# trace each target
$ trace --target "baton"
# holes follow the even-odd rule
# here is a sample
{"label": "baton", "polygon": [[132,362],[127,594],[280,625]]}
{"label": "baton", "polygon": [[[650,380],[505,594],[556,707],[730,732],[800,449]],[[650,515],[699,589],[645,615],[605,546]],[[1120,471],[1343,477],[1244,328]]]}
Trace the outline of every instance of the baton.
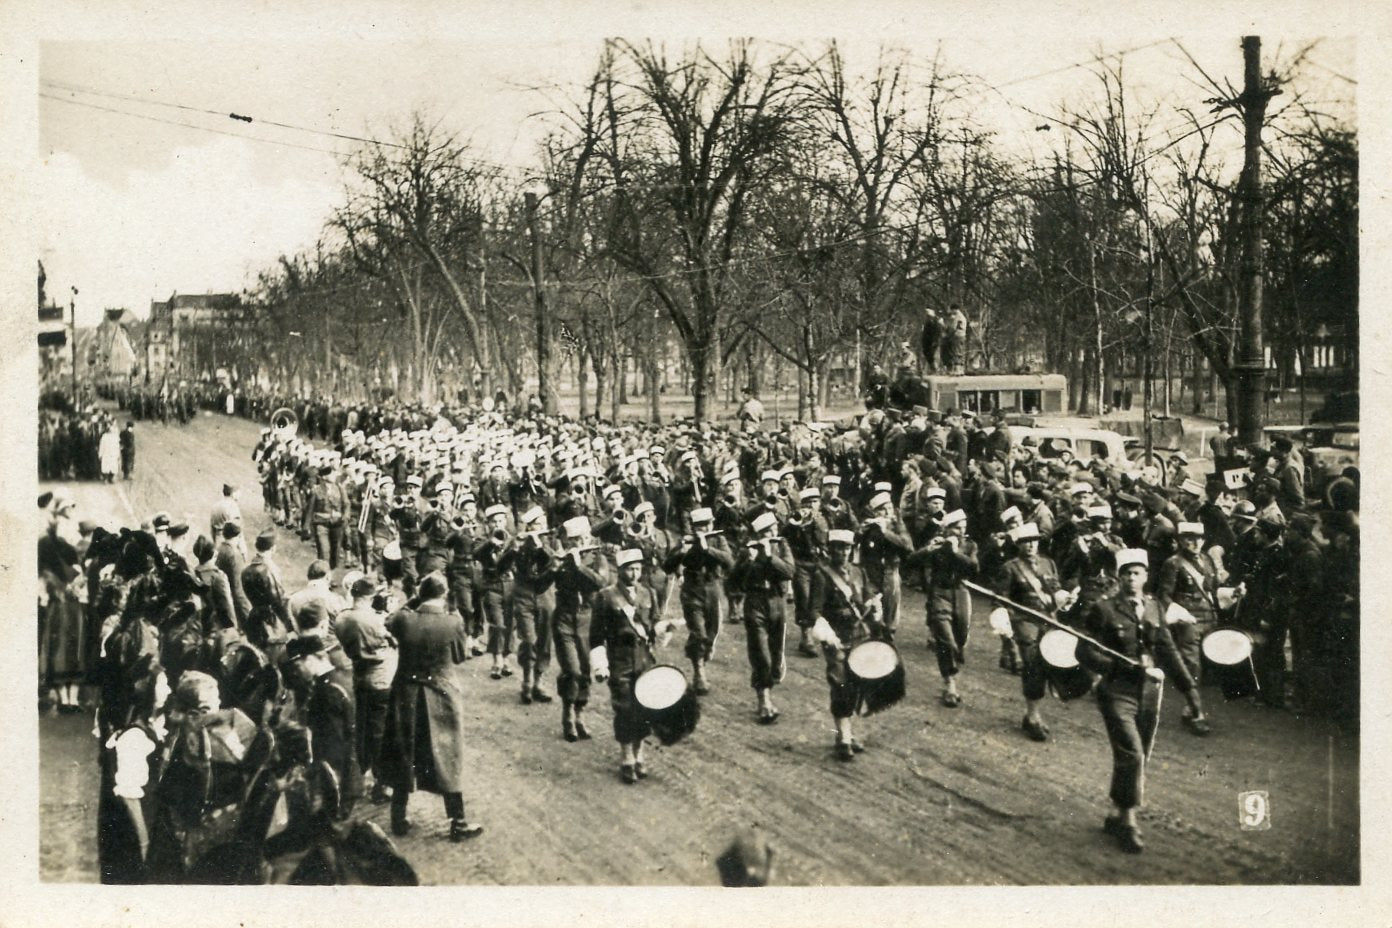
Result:
{"label": "baton", "polygon": [[1101,651],[1134,666],[1140,667],[1140,662],[1106,646],[1094,639],[1059,621],[1043,613],[1020,604],[977,584],[963,579],[962,585],[985,596],[998,603],[1026,614],[1060,630],[1064,631],[1089,644]]}

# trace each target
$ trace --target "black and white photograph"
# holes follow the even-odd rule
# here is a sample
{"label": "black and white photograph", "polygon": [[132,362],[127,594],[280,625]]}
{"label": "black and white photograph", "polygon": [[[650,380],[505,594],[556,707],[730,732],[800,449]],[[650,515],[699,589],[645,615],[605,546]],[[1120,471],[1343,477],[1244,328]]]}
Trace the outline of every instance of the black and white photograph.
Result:
{"label": "black and white photograph", "polygon": [[216,31],[196,23],[39,37],[27,103],[35,117],[29,300],[12,331],[32,363],[11,450],[37,479],[14,523],[38,570],[10,623],[35,609],[13,685],[36,763],[37,879],[41,885],[660,887],[1361,887],[1368,879],[1364,720],[1370,713],[1360,645],[1360,120],[1371,111],[1358,86],[1381,52],[1340,15],[1206,21],[1200,12],[1115,31],[1080,16],[1047,30],[936,27],[909,10],[862,25],[851,6],[810,19],[611,16],[592,24],[517,11],[492,23],[416,4],[396,26],[347,8],[320,31],[282,10],[280,29]]}

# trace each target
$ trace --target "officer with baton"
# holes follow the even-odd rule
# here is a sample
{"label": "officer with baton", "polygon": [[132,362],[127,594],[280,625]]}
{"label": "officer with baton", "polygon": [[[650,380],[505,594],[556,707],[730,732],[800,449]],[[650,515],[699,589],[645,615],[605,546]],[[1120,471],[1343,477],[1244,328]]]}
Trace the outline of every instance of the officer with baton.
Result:
{"label": "officer with baton", "polygon": [[1121,848],[1128,853],[1141,853],[1143,845],[1135,814],[1142,801],[1145,765],[1154,742],[1166,671],[1187,700],[1190,716],[1202,720],[1203,712],[1198,690],[1167,627],[1159,601],[1143,592],[1148,576],[1148,553],[1142,549],[1124,549],[1117,553],[1119,591],[1093,605],[1086,616],[1086,627],[1092,638],[1081,635],[1077,653],[1081,664],[1101,676],[1096,692],[1114,758],[1109,796],[1116,810],[1104,820],[1104,830],[1116,838]]}

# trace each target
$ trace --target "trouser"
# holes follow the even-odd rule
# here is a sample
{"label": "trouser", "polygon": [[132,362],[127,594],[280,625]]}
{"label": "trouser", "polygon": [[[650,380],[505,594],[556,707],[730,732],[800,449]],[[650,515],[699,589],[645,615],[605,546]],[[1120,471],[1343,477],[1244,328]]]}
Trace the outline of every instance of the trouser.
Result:
{"label": "trouser", "polygon": [[453,571],[447,571],[446,576],[449,588],[449,603],[452,610],[460,614],[464,621],[467,633],[473,636],[474,632],[473,624],[475,619],[474,594],[470,574],[466,571]]}
{"label": "trouser", "polygon": [[359,686],[355,690],[357,723],[356,728],[356,746],[359,765],[363,772],[371,772],[381,782],[377,767],[383,744],[389,712],[390,690]]}
{"label": "trouser", "polygon": [[419,575],[417,571],[417,561],[419,550],[418,546],[409,546],[400,544],[403,589],[412,593],[416,588]]}
{"label": "trouser", "polygon": [[[446,815],[452,820],[463,821],[465,817],[464,803],[461,792],[447,792],[441,794]],[[392,822],[397,823],[406,821],[410,792],[400,788],[394,788],[392,797],[391,810]]]}
{"label": "trouser", "polygon": [[1117,686],[1106,684],[1098,688],[1098,703],[1112,748],[1113,764],[1109,796],[1116,806],[1125,810],[1142,805],[1145,763],[1149,756],[1157,729],[1163,684],[1148,680],[1146,682]]}
{"label": "trouser", "polygon": [[124,479],[130,479],[134,468],[134,455],[122,455],[121,463],[122,469],[122,475]]}
{"label": "trouser", "polygon": [[1201,644],[1203,637],[1215,627],[1213,621],[1201,621],[1196,623],[1177,623],[1169,625],[1170,632],[1184,664],[1190,675],[1197,683],[1201,680]]}
{"label": "trouser", "polygon": [[703,582],[691,583],[684,581],[680,593],[680,601],[688,632],[685,653],[689,660],[709,660],[712,656],[714,644],[719,635],[727,603],[722,581],[717,578]]}
{"label": "trouser", "polygon": [[1012,617],[1014,640],[1019,649],[1021,660],[1021,679],[1023,695],[1028,700],[1042,699],[1046,691],[1046,677],[1043,659],[1038,646],[1041,630],[1032,622]]}
{"label": "trouser", "polygon": [[797,626],[804,629],[809,628],[814,624],[815,620],[811,595],[812,582],[817,570],[816,562],[795,562],[793,582],[794,619]]}
{"label": "trouser", "polygon": [[1288,627],[1285,616],[1278,616],[1271,619],[1264,641],[1255,650],[1253,657],[1254,667],[1261,690],[1258,698],[1268,705],[1283,706],[1285,701],[1285,680],[1287,668],[1285,649]]}
{"label": "trouser", "polygon": [[361,559],[361,540],[363,533],[358,531],[356,518],[346,518],[343,524],[343,534],[342,547],[344,564],[361,566],[367,563]]}
{"label": "trouser", "polygon": [[531,671],[534,685],[549,668],[551,658],[551,629],[555,608],[554,593],[550,590],[539,592],[520,585],[514,591],[513,604],[513,622],[519,663],[525,672]]}
{"label": "trouser", "polygon": [[641,672],[635,669],[611,675],[608,683],[614,716],[613,723],[614,738],[621,744],[636,744],[651,734],[651,724],[638,706],[633,693],[633,686]]}
{"label": "trouser", "polygon": [[785,638],[786,634],[785,605],[782,595],[763,597],[751,594],[745,601],[744,620],[752,687],[756,689],[771,688],[781,681],[786,670],[785,655]]}
{"label": "trouser", "polygon": [[885,628],[892,633],[897,630],[901,595],[901,581],[898,564],[885,566],[866,572],[871,594],[877,593],[881,594],[881,615]]}
{"label": "trouser", "polygon": [[342,544],[343,532],[343,526],[341,522],[332,523],[317,523],[313,525],[316,554],[316,559],[328,561],[331,569],[336,569],[339,565],[339,551]]}
{"label": "trouser", "polygon": [[[931,591],[929,595],[927,622],[933,642],[940,673],[945,678],[955,676],[960,670],[970,630],[971,602],[970,594],[964,589],[952,591]],[[951,594],[952,602],[942,602],[937,599]]]}
{"label": "trouser", "polygon": [[554,628],[553,639],[559,672],[557,681],[558,693],[563,701],[578,706],[584,706],[588,703],[590,685],[589,638],[590,613],[588,609],[578,612],[558,609],[554,615]]}
{"label": "trouser", "polygon": [[850,718],[855,714],[859,700],[859,690],[855,679],[850,673],[847,664],[847,658],[851,647],[862,639],[850,641],[843,637],[841,646],[823,645],[823,653],[826,663],[826,677],[829,687],[829,709],[834,719]]}
{"label": "trouser", "polygon": [[511,579],[491,582],[483,592],[483,603],[488,629],[488,640],[487,649],[489,654],[506,656],[512,653],[513,616],[513,598],[514,584]]}

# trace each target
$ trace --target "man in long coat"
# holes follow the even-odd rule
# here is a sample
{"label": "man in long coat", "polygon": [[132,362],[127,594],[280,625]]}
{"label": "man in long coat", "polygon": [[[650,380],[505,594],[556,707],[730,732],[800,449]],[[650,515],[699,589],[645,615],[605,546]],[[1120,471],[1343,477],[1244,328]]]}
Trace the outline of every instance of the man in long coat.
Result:
{"label": "man in long coat", "polygon": [[418,788],[441,795],[450,824],[449,838],[457,842],[479,835],[483,825],[467,822],[462,794],[464,767],[462,723],[467,709],[458,666],[466,660],[466,633],[462,617],[447,610],[448,585],[442,576],[434,572],[421,581],[419,604],[398,611],[387,622],[387,631],[398,641],[398,668],[393,682],[381,770],[392,789],[391,828],[398,836],[410,832],[407,809],[411,792]]}

